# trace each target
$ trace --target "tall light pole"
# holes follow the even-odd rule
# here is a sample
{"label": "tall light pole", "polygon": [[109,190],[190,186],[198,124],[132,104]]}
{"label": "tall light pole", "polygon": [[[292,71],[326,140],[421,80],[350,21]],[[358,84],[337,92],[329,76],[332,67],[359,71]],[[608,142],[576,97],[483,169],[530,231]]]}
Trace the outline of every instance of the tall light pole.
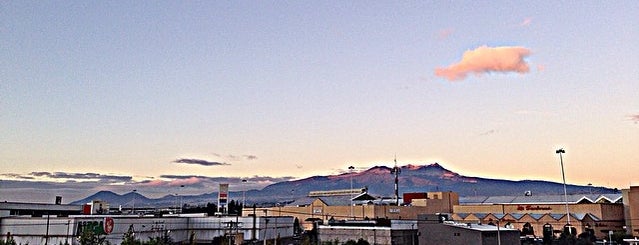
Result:
{"label": "tall light pole", "polygon": [[500,219],[498,218],[496,222],[497,222],[497,237],[498,245],[501,245],[500,229]]}
{"label": "tall light pole", "polygon": [[352,194],[353,186],[353,172],[354,168],[353,166],[349,166],[348,168],[350,173],[350,190],[351,194],[350,203],[350,215],[354,220],[353,211],[353,192]]}
{"label": "tall light pole", "polygon": [[179,198],[179,193],[175,193],[174,197],[175,197],[174,203],[175,207],[174,206],[174,211],[177,215],[178,211],[179,201],[180,196]]}
{"label": "tall light pole", "polygon": [[[182,197],[180,194],[179,199],[179,211],[181,214],[183,210],[183,206]],[[185,186],[186,185],[180,185],[180,189],[181,191],[179,192],[183,192],[183,190]]]}
{"label": "tall light pole", "polygon": [[[565,206],[567,218],[567,225],[570,225],[570,216],[569,212],[567,195],[566,182],[564,170],[563,159],[562,154],[566,152],[565,151],[563,148],[559,148],[561,149],[556,150],[556,154],[559,154],[562,173],[563,185],[564,192]],[[571,231],[570,227],[569,226],[568,229],[570,233]]]}
{"label": "tall light pole", "polygon": [[[245,201],[246,197],[245,195],[246,191],[246,186],[243,186],[243,194],[242,205],[242,209],[243,209],[245,205]],[[247,179],[242,179],[241,182],[245,185],[247,183]]]}
{"label": "tall light pole", "polygon": [[135,214],[135,204],[136,194],[137,190],[135,188],[133,191],[133,197],[132,210],[132,214],[136,215]]}

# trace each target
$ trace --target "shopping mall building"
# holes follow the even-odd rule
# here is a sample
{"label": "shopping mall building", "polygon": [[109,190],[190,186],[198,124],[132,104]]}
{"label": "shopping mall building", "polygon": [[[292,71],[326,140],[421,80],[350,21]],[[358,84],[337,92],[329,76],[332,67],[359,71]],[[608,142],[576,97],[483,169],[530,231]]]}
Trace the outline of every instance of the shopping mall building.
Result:
{"label": "shopping mall building", "polygon": [[533,236],[542,237],[543,227],[551,225],[554,232],[560,232],[567,223],[576,228],[577,234],[590,230],[594,231],[594,235],[601,238],[606,236],[611,232],[623,232],[639,237],[639,186],[626,189],[619,193],[588,195],[536,195],[532,193],[524,193],[520,196],[467,197],[460,198],[455,192],[404,193],[400,206],[394,206],[397,200],[377,198],[365,192],[357,195],[337,195],[315,196],[286,205],[266,208],[260,208],[255,211],[246,208],[244,215],[255,212],[256,216],[269,215],[281,215],[296,216],[308,230],[317,221],[326,223],[331,220],[349,220],[382,218],[406,220],[417,220],[420,214],[446,213],[451,221],[468,224],[493,224],[521,230],[525,227],[532,227]]}

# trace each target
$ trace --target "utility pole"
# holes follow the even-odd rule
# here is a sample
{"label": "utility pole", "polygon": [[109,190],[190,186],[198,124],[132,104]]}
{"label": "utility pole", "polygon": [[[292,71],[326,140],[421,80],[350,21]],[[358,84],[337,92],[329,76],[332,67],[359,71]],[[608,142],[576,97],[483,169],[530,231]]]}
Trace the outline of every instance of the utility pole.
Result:
{"label": "utility pole", "polygon": [[253,204],[253,215],[252,220],[253,218],[252,230],[252,234],[251,241],[254,243],[256,239],[256,204]]}
{"label": "utility pole", "polygon": [[46,222],[46,228],[45,241],[45,245],[49,244],[48,243],[49,234],[50,216],[48,212],[46,212],[47,219]]}
{"label": "utility pole", "polygon": [[356,219],[354,218],[353,209],[353,193],[352,195],[353,187],[353,172],[354,168],[353,166],[349,166],[348,168],[350,173],[350,191],[351,193],[350,198],[351,196],[350,205],[350,215],[352,219]]}

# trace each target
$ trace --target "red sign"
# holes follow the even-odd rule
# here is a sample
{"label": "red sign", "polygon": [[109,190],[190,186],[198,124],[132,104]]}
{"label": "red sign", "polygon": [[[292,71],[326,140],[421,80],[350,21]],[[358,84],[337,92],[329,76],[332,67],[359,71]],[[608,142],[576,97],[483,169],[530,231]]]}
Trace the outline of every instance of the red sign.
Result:
{"label": "red sign", "polygon": [[105,217],[104,222],[104,231],[107,235],[111,233],[113,231],[114,227],[114,220],[110,217]]}

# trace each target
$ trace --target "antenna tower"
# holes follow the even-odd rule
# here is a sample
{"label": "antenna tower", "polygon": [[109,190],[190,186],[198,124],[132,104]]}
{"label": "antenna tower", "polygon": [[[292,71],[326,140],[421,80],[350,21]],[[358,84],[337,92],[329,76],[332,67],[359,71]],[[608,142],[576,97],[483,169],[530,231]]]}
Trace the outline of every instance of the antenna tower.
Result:
{"label": "antenna tower", "polygon": [[401,169],[397,166],[396,154],[395,156],[394,163],[395,163],[394,167],[391,170],[391,174],[394,174],[395,179],[394,182],[394,197],[396,202],[396,206],[399,206],[399,193],[398,182],[399,174],[401,173]]}

